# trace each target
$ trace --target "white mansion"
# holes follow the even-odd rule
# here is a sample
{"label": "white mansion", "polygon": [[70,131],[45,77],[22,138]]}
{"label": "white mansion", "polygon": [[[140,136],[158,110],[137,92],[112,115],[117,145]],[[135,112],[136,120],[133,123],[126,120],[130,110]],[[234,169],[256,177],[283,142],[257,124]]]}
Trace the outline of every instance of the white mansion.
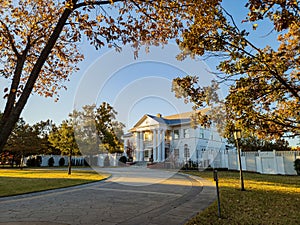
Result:
{"label": "white mansion", "polygon": [[191,112],[167,116],[162,116],[160,113],[155,116],[146,114],[129,130],[130,133],[123,135],[124,143],[124,153],[132,157],[133,161],[141,161],[160,162],[171,161],[180,163],[189,161],[190,160],[199,163],[203,160],[203,154],[208,151],[221,152],[225,152],[226,148],[226,140],[220,137],[215,128],[204,128],[200,126],[194,127],[191,126],[191,118],[192,112]]}

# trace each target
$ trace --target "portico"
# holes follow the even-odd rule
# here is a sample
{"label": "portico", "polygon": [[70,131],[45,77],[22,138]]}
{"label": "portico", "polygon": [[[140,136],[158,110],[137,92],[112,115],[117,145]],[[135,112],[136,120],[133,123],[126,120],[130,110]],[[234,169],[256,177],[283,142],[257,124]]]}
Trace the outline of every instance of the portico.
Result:
{"label": "portico", "polygon": [[165,141],[166,137],[166,128],[161,128],[157,127],[159,128],[153,128],[149,130],[138,130],[132,133],[135,137],[135,160],[138,161],[145,161],[162,162],[165,160],[166,150],[166,145]]}

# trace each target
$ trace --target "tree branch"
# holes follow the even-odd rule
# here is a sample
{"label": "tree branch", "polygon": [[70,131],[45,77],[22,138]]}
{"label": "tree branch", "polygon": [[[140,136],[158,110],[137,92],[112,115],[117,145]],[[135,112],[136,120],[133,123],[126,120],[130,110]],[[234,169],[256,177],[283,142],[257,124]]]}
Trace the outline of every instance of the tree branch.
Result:
{"label": "tree branch", "polygon": [[119,2],[125,1],[123,0],[107,0],[105,1],[86,1],[79,3],[75,4],[73,8],[75,10],[82,7],[86,6],[99,5],[97,6],[101,5],[105,5],[114,3]]}
{"label": "tree branch", "polygon": [[20,57],[20,55],[15,45],[14,46],[14,41],[12,35],[11,35],[9,30],[5,23],[1,20],[0,21],[0,22],[6,31],[7,33],[5,34],[4,32],[3,35],[6,36],[6,39],[7,37],[14,53],[15,53],[18,59]]}

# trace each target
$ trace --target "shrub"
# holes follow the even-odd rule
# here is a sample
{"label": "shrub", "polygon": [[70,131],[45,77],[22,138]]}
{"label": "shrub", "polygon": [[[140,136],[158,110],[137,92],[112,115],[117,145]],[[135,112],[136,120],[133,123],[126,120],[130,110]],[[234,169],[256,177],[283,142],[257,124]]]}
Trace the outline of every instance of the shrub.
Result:
{"label": "shrub", "polygon": [[26,163],[27,167],[39,167],[41,166],[41,162],[42,162],[41,156],[39,156],[32,158],[28,159]]}
{"label": "shrub", "polygon": [[133,157],[130,156],[128,159],[128,162],[133,162]]}
{"label": "shrub", "polygon": [[26,163],[27,167],[31,167],[32,165],[32,159],[30,158],[28,159],[27,159]]}
{"label": "shrub", "polygon": [[42,157],[40,156],[38,156],[36,157],[35,166],[40,167],[42,162]]}
{"label": "shrub", "polygon": [[296,171],[298,176],[299,174],[300,176],[300,159],[296,159],[294,162],[294,168]]}
{"label": "shrub", "polygon": [[49,167],[53,167],[54,163],[54,158],[52,157],[51,156],[48,160],[48,165]]}
{"label": "shrub", "polygon": [[64,166],[65,164],[65,160],[62,156],[59,161],[59,166]]}
{"label": "shrub", "polygon": [[121,156],[119,160],[119,165],[121,165],[121,166],[125,164],[126,164],[127,160],[126,156]]}

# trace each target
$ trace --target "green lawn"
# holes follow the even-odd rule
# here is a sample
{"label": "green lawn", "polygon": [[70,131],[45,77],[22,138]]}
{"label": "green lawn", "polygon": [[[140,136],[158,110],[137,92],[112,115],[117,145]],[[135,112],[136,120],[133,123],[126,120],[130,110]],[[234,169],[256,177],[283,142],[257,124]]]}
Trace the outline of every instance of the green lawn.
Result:
{"label": "green lawn", "polygon": [[92,170],[73,170],[71,175],[67,175],[67,169],[63,170],[47,169],[22,169],[24,170],[16,169],[0,169],[0,196],[8,196],[39,191],[52,189],[71,186],[97,181],[101,180],[108,177],[108,174],[100,174]]}
{"label": "green lawn", "polygon": [[[217,173],[219,174],[219,181],[221,204],[221,219],[218,218],[217,209],[217,200],[209,207],[187,223],[187,225],[204,224],[228,224],[232,225],[237,224],[289,224],[293,225],[300,224],[300,176],[260,175],[262,174],[248,173],[244,173],[245,190],[244,192],[240,191],[239,172],[234,172],[222,171]],[[202,177],[213,181],[212,172],[187,172],[190,174]]]}

